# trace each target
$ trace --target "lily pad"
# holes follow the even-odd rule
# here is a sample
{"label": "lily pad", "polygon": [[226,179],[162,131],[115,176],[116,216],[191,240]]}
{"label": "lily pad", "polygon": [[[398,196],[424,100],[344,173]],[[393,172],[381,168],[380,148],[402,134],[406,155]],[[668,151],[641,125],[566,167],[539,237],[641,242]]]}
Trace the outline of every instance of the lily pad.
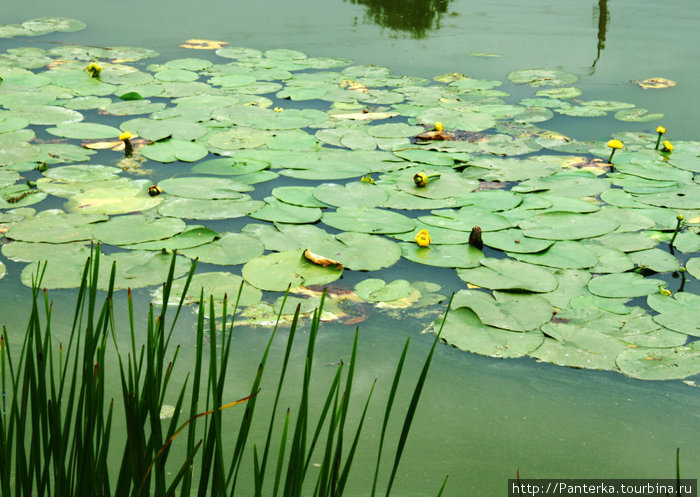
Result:
{"label": "lily pad", "polygon": [[414,262],[427,265],[441,267],[464,268],[474,268],[479,266],[479,262],[484,258],[483,252],[469,245],[464,246],[458,245],[432,245],[428,247],[421,247],[414,243],[400,243],[403,257]]}
{"label": "lily pad", "polygon": [[494,292],[493,297],[484,292],[471,290],[462,290],[453,297],[452,308],[466,307],[471,309],[476,313],[483,324],[512,331],[524,332],[537,329],[542,325],[550,321],[553,309],[550,303],[542,297],[537,295],[502,292]]}
{"label": "lily pad", "polygon": [[498,290],[519,290],[543,293],[550,292],[556,289],[558,285],[557,279],[548,271],[538,266],[522,262],[504,259],[487,258],[480,261],[482,266],[471,269],[457,269],[457,275],[466,282],[478,286]]}
{"label": "lily pad", "polygon": [[561,70],[547,69],[526,69],[510,72],[507,77],[515,83],[524,84],[528,84],[533,87],[554,86],[562,86],[574,83],[579,79],[576,75]]}
{"label": "lily pad", "polygon": [[141,150],[142,155],[152,160],[166,163],[173,162],[177,160],[187,162],[195,162],[205,157],[209,152],[207,148],[197,143],[178,139],[169,139],[149,145],[144,146]]}
{"label": "lily pad", "polygon": [[634,378],[648,380],[657,380],[680,379],[700,373],[700,350],[689,346],[668,348],[644,348],[632,349],[622,352],[617,359],[617,365],[624,374]]}
{"label": "lily pad", "polygon": [[462,350],[488,356],[502,358],[511,358],[524,356],[539,348],[545,338],[539,330],[524,333],[514,332],[488,326],[482,323],[477,315],[470,308],[462,307],[449,312],[443,326],[442,319],[435,323],[433,328],[436,333],[442,327],[441,338],[449,344]]}
{"label": "lily pad", "polygon": [[263,206],[263,202],[250,200],[244,197],[239,200],[224,199],[214,200],[179,198],[169,198],[160,205],[158,211],[161,215],[175,217],[191,219],[228,219],[242,217],[247,215],[259,209]]}
{"label": "lily pad", "polygon": [[360,271],[374,271],[391,266],[397,262],[401,256],[401,248],[394,242],[380,236],[361,233],[347,232],[336,235],[334,239],[324,237],[319,240],[309,240],[305,247],[318,254],[333,260],[337,260],[346,268]]}
{"label": "lily pad", "polygon": [[105,222],[96,223],[91,226],[93,235],[96,240],[113,245],[126,245],[169,238],[185,230],[185,224],[182,220],[174,218],[151,218],[138,214],[131,215],[114,217]]}
{"label": "lily pad", "polygon": [[[185,300],[186,304],[199,303],[202,292],[207,303],[211,295],[215,302],[222,302],[226,297],[232,309],[240,293],[239,306],[249,306],[257,304],[262,299],[262,292],[258,289],[243,283],[243,277],[225,272],[208,272],[193,275]],[[179,302],[184,289],[186,277],[173,281],[170,297],[173,303]],[[163,298],[161,286],[153,294],[153,302],[162,303]]]}
{"label": "lily pad", "polygon": [[395,280],[389,283],[379,279],[371,278],[362,281],[355,286],[355,290],[358,296],[369,302],[387,302],[406,297],[412,293],[413,289],[408,281],[404,280]]}
{"label": "lily pad", "polygon": [[597,213],[585,214],[551,212],[537,215],[529,219],[520,222],[519,225],[527,237],[554,240],[576,240],[597,237],[611,232],[618,227],[619,223]]}
{"label": "lily pad", "polygon": [[332,183],[325,183],[318,186],[313,189],[313,197],[324,204],[336,206],[353,207],[353,206],[374,207],[382,205],[389,197],[389,194],[383,189],[375,185],[359,182],[354,182],[343,185]]}
{"label": "lily pad", "polygon": [[541,347],[535,351],[531,355],[539,360],[565,366],[589,369],[616,370],[616,357],[628,348],[626,344],[618,339],[600,332],[595,329],[567,323],[550,323],[542,326],[542,331],[551,338],[546,338]]}
{"label": "lily pad", "polygon": [[249,215],[254,218],[274,222],[278,222],[296,224],[304,224],[313,223],[321,219],[322,213],[321,209],[316,207],[303,207],[286,203],[279,200],[273,197],[266,197],[264,206]]}
{"label": "lily pad", "polygon": [[177,177],[163,180],[157,184],[165,193],[180,197],[196,199],[240,199],[244,196],[240,193],[254,190],[254,188],[247,184],[226,178],[196,177]]}
{"label": "lily pad", "polygon": [[342,276],[342,269],[332,266],[319,266],[312,263],[305,258],[302,251],[292,250],[263,256],[253,259],[245,264],[242,270],[243,278],[252,285],[263,290],[276,291],[285,291],[291,284],[291,287],[328,284]]}
{"label": "lily pad", "polygon": [[264,252],[263,244],[255,238],[244,234],[230,233],[222,233],[221,237],[209,243],[203,244],[193,248],[181,250],[180,253],[191,258],[198,258],[200,262],[222,265],[235,265],[242,264],[256,257],[261,256]]}
{"label": "lily pad", "polygon": [[339,207],[335,212],[325,212],[322,218],[322,222],[334,228],[344,231],[381,234],[406,232],[412,230],[415,226],[414,220],[398,213],[391,211],[381,209],[364,207]]}
{"label": "lily pad", "polygon": [[577,269],[590,268],[594,266],[598,263],[598,257],[597,253],[580,242],[570,241],[558,241],[542,252],[534,253],[511,253],[507,254],[516,259],[524,262],[563,269]]}
{"label": "lily pad", "polygon": [[620,273],[618,274],[611,274],[594,277],[589,283],[588,288],[593,294],[604,297],[637,297],[649,295],[658,292],[659,286],[664,286],[664,281],[659,279],[645,278],[641,275],[636,273]]}

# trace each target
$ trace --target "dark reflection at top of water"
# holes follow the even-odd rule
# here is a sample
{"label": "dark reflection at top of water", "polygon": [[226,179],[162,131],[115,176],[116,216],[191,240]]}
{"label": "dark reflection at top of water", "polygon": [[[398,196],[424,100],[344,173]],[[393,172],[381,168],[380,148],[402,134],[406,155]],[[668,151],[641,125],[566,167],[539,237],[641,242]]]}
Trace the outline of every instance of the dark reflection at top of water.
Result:
{"label": "dark reflection at top of water", "polygon": [[366,9],[366,16],[371,22],[395,31],[408,32],[413,39],[427,38],[429,31],[439,29],[442,16],[446,13],[450,0],[349,0],[354,4],[364,5]]}

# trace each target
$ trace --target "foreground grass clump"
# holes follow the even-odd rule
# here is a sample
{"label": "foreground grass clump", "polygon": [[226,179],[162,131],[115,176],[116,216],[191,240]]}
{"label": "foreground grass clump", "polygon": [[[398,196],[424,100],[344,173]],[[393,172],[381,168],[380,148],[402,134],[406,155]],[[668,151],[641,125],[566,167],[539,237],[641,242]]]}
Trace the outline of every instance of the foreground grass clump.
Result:
{"label": "foreground grass clump", "polygon": [[[346,426],[357,350],[357,332],[349,364],[338,367],[317,420],[310,419],[309,391],[320,310],[315,313],[311,323],[298,405],[277,419],[277,408],[299,320],[299,309],[291,325],[271,413],[255,412],[257,397],[270,394],[259,389],[276,327],[267,344],[248,396],[232,402],[223,398],[234,322],[227,322],[226,300],[222,310],[223,319],[217,324],[213,301],[199,307],[196,335],[195,366],[181,387],[170,383],[180,347],[171,347],[172,333],[183,303],[179,303],[170,324],[166,326],[167,303],[173,280],[175,258],[163,288],[163,306],[158,316],[152,306],[148,314],[145,344],[137,336],[130,292],[128,299],[130,351],[118,350],[113,308],[115,265],[106,294],[97,293],[99,249],[86,261],[68,342],[56,344],[51,333],[52,305],[45,290],[40,298],[41,274],[35,279],[29,322],[20,348],[11,347],[11,334],[3,327],[0,339],[0,379],[3,395],[0,422],[0,496],[146,496],[231,495],[236,491],[242,462],[252,455],[253,488],[237,488],[243,495],[343,495],[373,388],[364,405],[357,427]],[[437,340],[436,336],[417,382],[396,448],[385,492],[389,496]],[[371,493],[375,496],[386,429],[407,353],[408,339],[399,360],[386,406]],[[223,410],[241,404],[245,410],[233,447],[224,442],[222,435],[236,429],[226,424]],[[107,397],[104,378],[117,373],[109,370],[108,354],[116,354],[121,382],[121,399]],[[169,387],[179,388],[173,416],[168,422],[160,418]],[[249,441],[251,424],[255,418],[268,424],[267,434],[262,445]],[[308,468],[315,450],[323,451],[322,462],[313,482]],[[172,461],[171,448],[176,444],[186,445],[184,460]],[[126,433],[113,433],[113,425],[126,425]],[[195,270],[190,268],[183,299]],[[19,357],[13,357],[12,349],[19,350]],[[113,422],[123,416],[123,423]]]}

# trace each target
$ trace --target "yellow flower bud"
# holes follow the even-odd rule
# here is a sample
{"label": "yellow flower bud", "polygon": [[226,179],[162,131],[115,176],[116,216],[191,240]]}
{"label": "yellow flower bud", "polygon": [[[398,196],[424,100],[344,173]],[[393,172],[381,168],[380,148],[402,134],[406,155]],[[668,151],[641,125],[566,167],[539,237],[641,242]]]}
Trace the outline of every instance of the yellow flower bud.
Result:
{"label": "yellow flower bud", "polygon": [[128,131],[125,131],[119,135],[119,140],[122,141],[128,140],[132,138],[133,135]]}
{"label": "yellow flower bud", "polygon": [[678,214],[676,217],[676,218],[678,221],[682,221],[684,220],[684,216],[682,214]]}
{"label": "yellow flower bud", "polygon": [[658,126],[656,129],[656,132],[660,134],[665,134],[667,129],[662,126]]}
{"label": "yellow flower bud", "polygon": [[623,144],[621,141],[614,139],[607,141],[607,146],[611,148],[612,149],[621,149],[623,148]]}
{"label": "yellow flower bud", "polygon": [[275,112],[282,112],[283,110],[283,108],[279,107],[274,107],[273,110]]}
{"label": "yellow flower bud", "polygon": [[440,122],[435,122],[434,129],[435,127],[435,130],[440,132],[444,130],[444,127],[442,123]]}
{"label": "yellow flower bud", "polygon": [[428,177],[425,173],[421,172],[415,174],[413,178],[415,183],[417,187],[423,187],[427,185],[428,181]]}
{"label": "yellow flower bud", "polygon": [[659,293],[662,295],[667,296],[671,296],[671,292],[669,290],[662,287],[659,288]]}
{"label": "yellow flower bud", "polygon": [[662,145],[663,145],[662,152],[664,152],[671,153],[673,150],[673,146],[670,141],[664,141]]}
{"label": "yellow flower bud", "polygon": [[153,185],[148,187],[148,194],[153,197],[163,193],[162,189],[156,185]]}
{"label": "yellow flower bud", "polygon": [[415,239],[416,243],[421,247],[426,247],[430,245],[431,239],[428,230],[422,229],[424,230],[420,230],[418,234],[416,234]]}

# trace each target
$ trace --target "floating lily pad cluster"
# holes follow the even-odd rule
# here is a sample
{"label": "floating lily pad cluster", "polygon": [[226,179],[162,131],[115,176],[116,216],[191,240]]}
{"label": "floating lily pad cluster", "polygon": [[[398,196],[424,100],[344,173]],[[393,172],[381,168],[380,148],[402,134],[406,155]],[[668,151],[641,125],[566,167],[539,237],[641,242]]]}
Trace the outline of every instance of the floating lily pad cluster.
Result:
{"label": "floating lily pad cluster", "polygon": [[[700,373],[699,296],[687,291],[666,295],[671,273],[691,291],[700,277],[700,184],[700,142],[676,142],[672,153],[655,150],[656,133],[630,132],[614,136],[625,144],[609,167],[607,141],[580,142],[539,126],[555,115],[596,117],[612,113],[620,120],[644,121],[661,116],[622,102],[582,101],[575,75],[557,70],[535,69],[512,72],[508,79],[537,88],[533,96],[512,104],[498,82],[451,73],[430,80],[395,75],[387,68],[332,58],[313,58],[294,50],[221,47],[211,59],[187,57],[145,65],[159,54],[145,48],[103,48],[63,45],[50,48],[13,48],[0,55],[0,228],[3,258],[26,264],[20,277],[27,286],[43,261],[49,261],[42,285],[48,288],[77,287],[90,242],[101,242],[105,268],[117,262],[117,288],[155,287],[165,276],[172,251],[177,251],[176,276],[184,276],[192,259],[220,267],[198,272],[186,300],[198,302],[201,290],[219,300],[236,295],[244,283],[239,305],[250,322],[270,324],[278,313],[291,314],[299,302],[306,313],[318,304],[321,288],[347,275],[353,284],[331,288],[327,317],[356,323],[369,308],[439,311],[441,280],[463,280],[444,325],[443,339],[462,350],[497,357],[530,357],[565,366],[613,370],[644,379],[680,378]],[[436,275],[430,282],[388,269],[403,260],[402,266]],[[119,134],[131,132],[135,156],[124,159]],[[484,248],[468,245],[473,226],[481,227]],[[93,78],[84,67],[98,57],[103,70]],[[428,231],[430,244],[418,246],[415,236]],[[178,299],[185,281],[178,281],[171,296]],[[279,297],[290,286],[293,292],[284,306]],[[417,172],[429,179],[423,187],[413,180]],[[680,225],[672,252],[666,244]],[[0,279],[8,266],[0,261]]]}

